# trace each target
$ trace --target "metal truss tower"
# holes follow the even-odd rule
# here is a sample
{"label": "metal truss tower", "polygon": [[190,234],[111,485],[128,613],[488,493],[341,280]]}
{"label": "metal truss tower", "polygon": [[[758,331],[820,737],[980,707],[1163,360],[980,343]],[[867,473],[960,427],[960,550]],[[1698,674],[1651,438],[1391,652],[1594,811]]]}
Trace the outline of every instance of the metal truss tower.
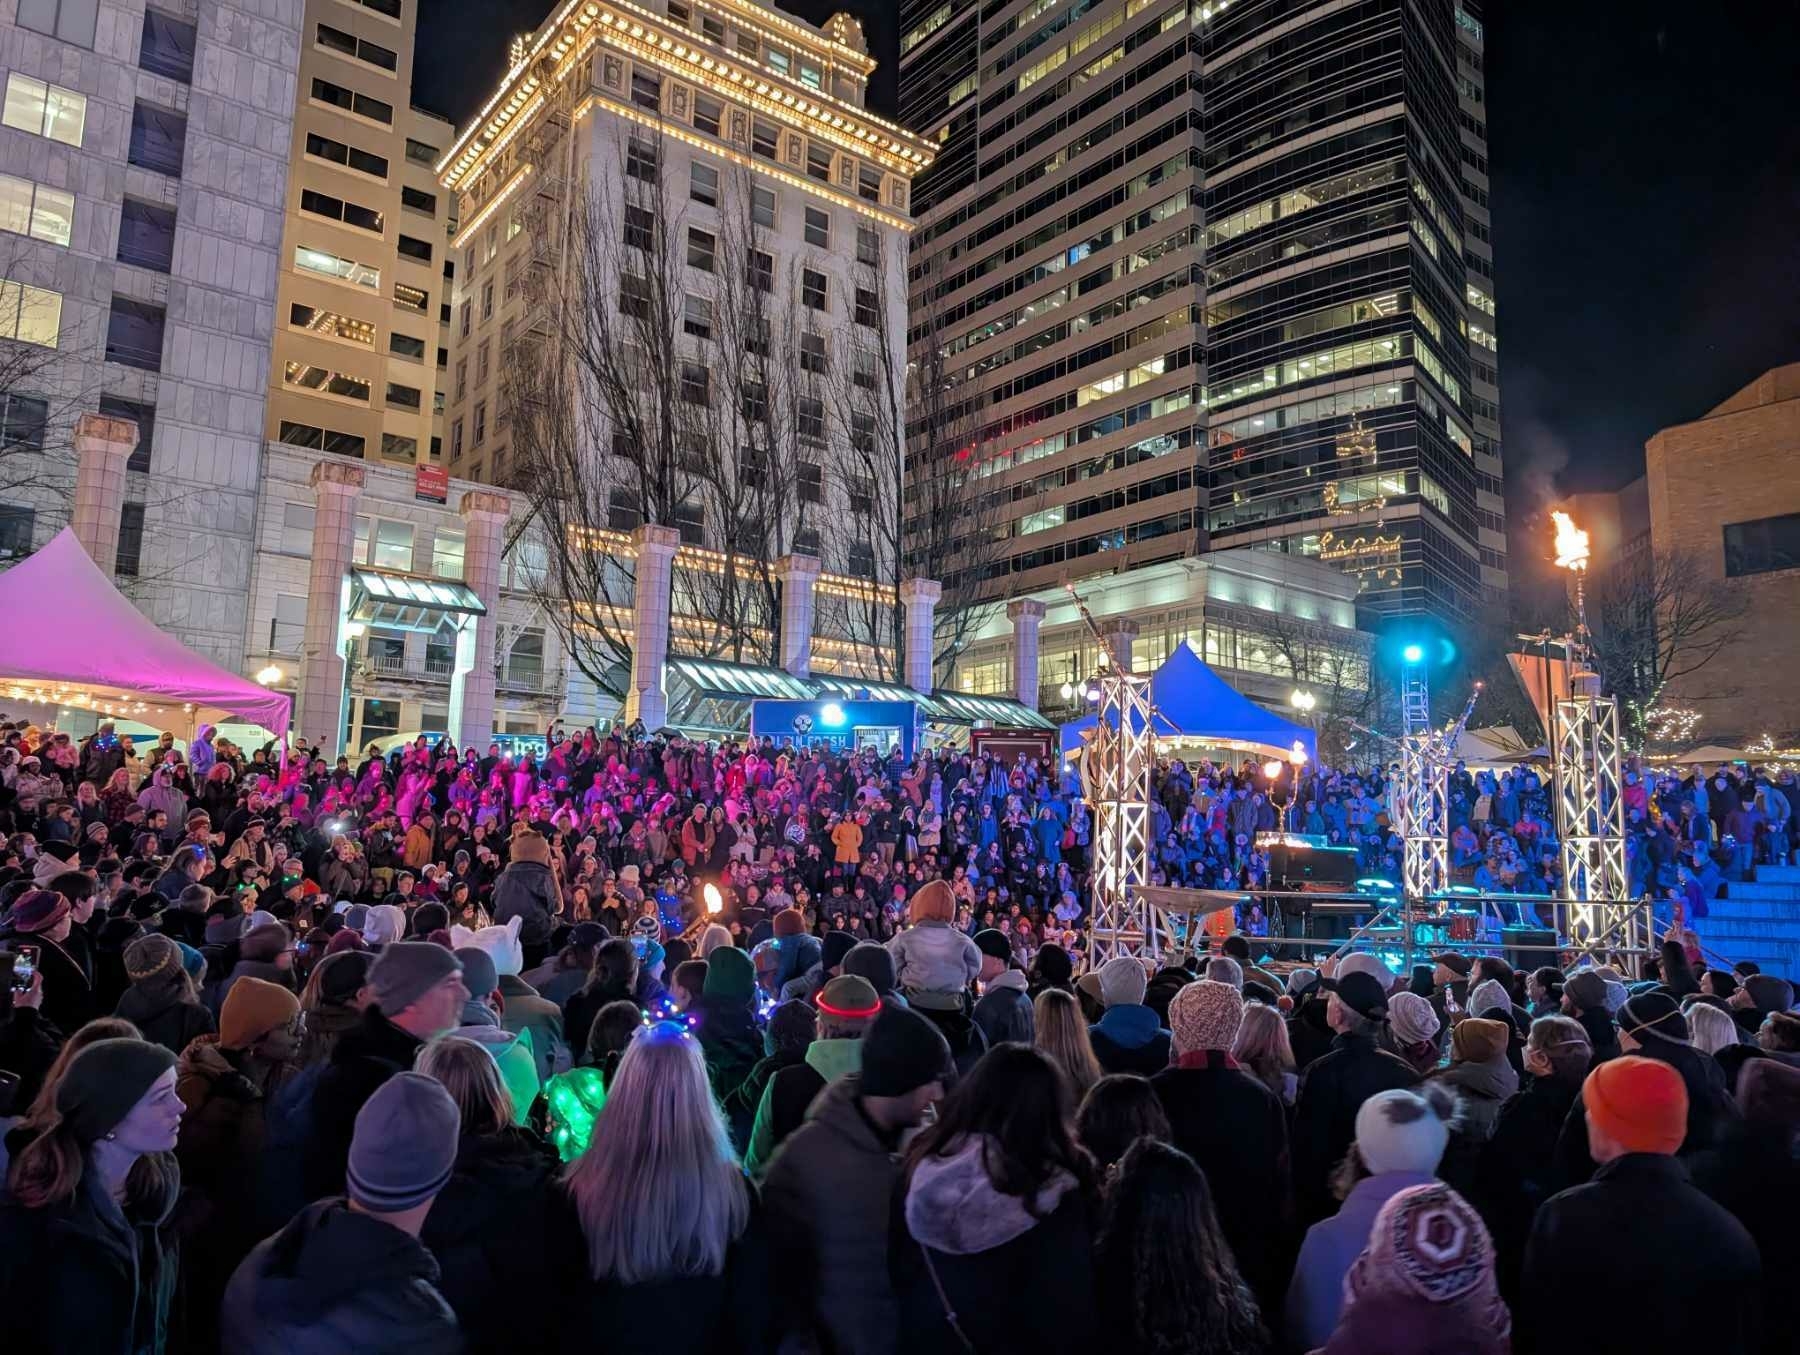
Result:
{"label": "metal truss tower", "polygon": [[1583,950],[1647,945],[1647,938],[1635,934],[1645,925],[1644,910],[1626,903],[1630,891],[1625,866],[1623,807],[1621,792],[1621,752],[1616,701],[1599,693],[1599,676],[1583,671],[1572,676],[1573,697],[1558,701],[1554,712],[1556,807],[1565,900],[1569,901],[1570,943]]}
{"label": "metal truss tower", "polygon": [[1088,786],[1094,821],[1093,920],[1090,942],[1090,966],[1097,966],[1117,955],[1157,954],[1160,950],[1150,905],[1135,895],[1135,887],[1150,884],[1150,792],[1154,753],[1149,679],[1125,672],[1115,664],[1096,680],[1100,693],[1095,730],[1083,760],[1083,778]]}
{"label": "metal truss tower", "polygon": [[1448,883],[1448,819],[1447,766],[1440,736],[1431,728],[1428,679],[1421,663],[1409,660],[1402,669],[1402,707],[1401,776],[1396,798],[1397,826],[1403,842],[1403,893],[1408,900],[1422,900]]}

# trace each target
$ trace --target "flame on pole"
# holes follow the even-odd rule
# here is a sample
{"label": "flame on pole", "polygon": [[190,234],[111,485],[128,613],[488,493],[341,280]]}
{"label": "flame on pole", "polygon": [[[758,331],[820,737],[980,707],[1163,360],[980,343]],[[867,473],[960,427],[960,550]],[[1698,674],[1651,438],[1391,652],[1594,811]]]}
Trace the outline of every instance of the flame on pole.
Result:
{"label": "flame on pole", "polygon": [[1590,635],[1585,612],[1585,578],[1591,554],[1589,533],[1579,528],[1568,513],[1557,509],[1551,514],[1555,527],[1555,566],[1569,571],[1574,575],[1577,617],[1576,649],[1579,659],[1585,662]]}

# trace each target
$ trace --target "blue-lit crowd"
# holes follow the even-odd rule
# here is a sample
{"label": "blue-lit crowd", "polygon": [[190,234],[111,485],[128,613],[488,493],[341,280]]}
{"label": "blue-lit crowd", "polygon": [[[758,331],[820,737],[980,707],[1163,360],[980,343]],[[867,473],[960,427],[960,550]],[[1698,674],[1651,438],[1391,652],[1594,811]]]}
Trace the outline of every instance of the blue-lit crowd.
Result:
{"label": "blue-lit crowd", "polygon": [[[85,738],[0,718],[0,1295],[7,1349],[55,1352],[717,1351],[722,1352],[1463,1352],[1793,1348],[1779,1277],[1800,1268],[1800,1018],[1788,980],[1700,951],[1707,898],[1792,849],[1792,775],[1627,772],[1629,871],[1677,929],[1640,976],[1596,956],[1524,971],[1496,954],[1444,950],[1402,974],[1367,952],[1284,957],[1261,903],[1247,902],[1156,964],[1096,947],[1089,932],[1094,823],[1074,770],[1055,757],[702,742],[625,727],[549,732],[534,755],[427,740],[358,758],[237,747],[204,725],[192,741],[136,740],[106,724]],[[1267,835],[1282,830],[1355,853],[1358,875],[1399,878],[1392,770],[1164,761],[1152,787],[1153,870],[1161,883],[1253,891],[1274,884]],[[1533,769],[1458,768],[1450,779],[1452,871],[1481,893],[1554,894],[1558,856],[1545,780]]]}

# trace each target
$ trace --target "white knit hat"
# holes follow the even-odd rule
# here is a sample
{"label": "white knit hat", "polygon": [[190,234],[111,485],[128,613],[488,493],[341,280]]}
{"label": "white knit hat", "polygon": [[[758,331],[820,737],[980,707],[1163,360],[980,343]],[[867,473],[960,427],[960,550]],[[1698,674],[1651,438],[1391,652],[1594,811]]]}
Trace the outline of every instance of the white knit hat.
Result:
{"label": "white knit hat", "polygon": [[1389,1021],[1395,1037],[1405,1045],[1415,1045],[1434,1038],[1441,1028],[1441,1022],[1435,1010],[1427,999],[1415,993],[1404,991],[1391,996],[1389,1000]]}
{"label": "white knit hat", "polygon": [[1098,972],[1102,998],[1107,1007],[1142,1004],[1147,988],[1147,976],[1142,963],[1131,956],[1116,956],[1101,966]]}
{"label": "white knit hat", "polygon": [[1338,965],[1337,974],[1340,978],[1346,974],[1356,972],[1366,973],[1380,984],[1385,992],[1393,985],[1396,976],[1380,959],[1370,952],[1353,952],[1345,957]]}
{"label": "white knit hat", "polygon": [[1397,1089],[1380,1092],[1364,1101],[1355,1118],[1355,1143],[1359,1156],[1372,1174],[1395,1172],[1434,1173],[1448,1143],[1447,1121],[1454,1104],[1453,1097],[1444,1096],[1436,1084],[1424,1084],[1420,1091]]}

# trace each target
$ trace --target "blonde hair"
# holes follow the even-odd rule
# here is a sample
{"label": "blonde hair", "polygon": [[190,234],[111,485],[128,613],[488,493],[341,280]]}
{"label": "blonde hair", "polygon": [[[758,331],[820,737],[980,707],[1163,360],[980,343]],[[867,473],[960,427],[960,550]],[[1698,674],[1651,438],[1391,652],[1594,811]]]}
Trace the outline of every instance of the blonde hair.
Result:
{"label": "blonde hair", "polygon": [[514,1113],[513,1099],[501,1078],[496,1060],[486,1047],[468,1038],[452,1035],[428,1042],[418,1055],[415,1066],[417,1071],[440,1082],[450,1094],[460,1111],[462,1132],[466,1134],[492,1134],[512,1125]]}
{"label": "blonde hair", "polygon": [[1053,988],[1042,991],[1034,1002],[1034,1046],[1062,1072],[1072,1095],[1072,1104],[1079,1104],[1104,1073],[1092,1048],[1087,1025],[1075,998],[1068,992]]}
{"label": "blonde hair", "polygon": [[625,1285],[723,1273],[728,1248],[748,1226],[750,1207],[748,1191],[722,1115],[710,1088],[700,1047],[685,1029],[671,1022],[644,1028],[627,1048],[610,1083],[587,1148],[567,1169],[564,1180],[586,1237],[592,1277]]}
{"label": "blonde hair", "polygon": [[1261,1002],[1246,1002],[1232,1056],[1250,1073],[1278,1095],[1282,1095],[1285,1075],[1293,1073],[1296,1065],[1285,1020],[1277,1010]]}
{"label": "blonde hair", "polygon": [[1695,1002],[1686,1013],[1693,1045],[1704,1053],[1714,1054],[1740,1043],[1739,1031],[1735,1021],[1728,1013],[1705,1002]]}

